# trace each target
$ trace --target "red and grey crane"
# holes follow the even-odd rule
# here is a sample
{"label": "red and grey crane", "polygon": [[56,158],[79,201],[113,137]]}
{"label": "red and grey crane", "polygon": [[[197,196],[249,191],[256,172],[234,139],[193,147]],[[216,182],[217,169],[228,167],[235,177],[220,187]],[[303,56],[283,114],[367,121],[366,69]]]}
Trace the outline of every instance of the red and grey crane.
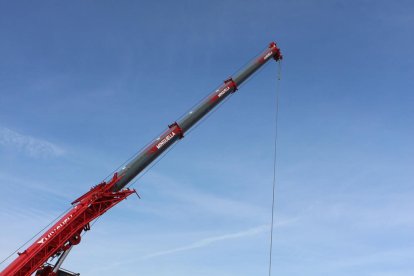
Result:
{"label": "red and grey crane", "polygon": [[[132,160],[114,174],[109,181],[105,181],[93,187],[86,193],[72,202],[72,208],[57,222],[40,236],[35,242],[22,252],[19,252],[17,258],[12,262],[1,272],[0,276],[29,276],[35,273],[42,276],[65,275],[60,268],[64,260],[74,245],[80,244],[82,232],[90,230],[90,223],[102,215],[111,208],[137,191],[126,187],[130,182],[171,146],[185,136],[186,132],[190,129],[228,96],[236,91],[241,84],[272,58],[277,61],[282,60],[282,55],[276,43],[272,42],[267,49],[256,58],[243,70],[235,76],[224,81],[224,83],[181,119],[169,125],[163,133],[135,156]],[[47,264],[48,260],[57,256],[57,262],[53,265]]]}

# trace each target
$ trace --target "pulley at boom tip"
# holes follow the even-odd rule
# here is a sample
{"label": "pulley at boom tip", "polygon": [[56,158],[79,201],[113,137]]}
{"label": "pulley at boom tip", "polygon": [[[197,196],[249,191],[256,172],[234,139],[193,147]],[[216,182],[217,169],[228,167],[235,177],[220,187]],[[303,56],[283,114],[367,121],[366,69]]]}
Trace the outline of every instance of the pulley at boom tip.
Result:
{"label": "pulley at boom tip", "polygon": [[269,45],[269,48],[275,48],[276,51],[275,52],[273,56],[276,61],[279,61],[283,59],[283,54],[282,56],[281,51],[280,49],[275,42],[271,42]]}

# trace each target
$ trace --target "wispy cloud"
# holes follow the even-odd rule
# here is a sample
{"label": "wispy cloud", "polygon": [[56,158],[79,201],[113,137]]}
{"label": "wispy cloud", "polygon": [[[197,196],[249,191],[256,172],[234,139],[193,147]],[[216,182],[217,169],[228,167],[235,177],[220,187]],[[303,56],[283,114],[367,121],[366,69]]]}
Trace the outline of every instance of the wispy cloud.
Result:
{"label": "wispy cloud", "polygon": [[269,225],[263,225],[243,231],[217,236],[206,238],[192,243],[187,245],[170,249],[149,254],[143,258],[146,259],[166,255],[175,253],[185,251],[191,250],[208,246],[214,243],[226,240],[237,239],[257,235],[266,231],[269,231]]}
{"label": "wispy cloud", "polygon": [[[270,231],[270,225],[264,224],[266,225],[261,225],[256,227],[241,231],[222,235],[205,238],[183,246],[173,248],[166,250],[155,252],[147,255],[142,258],[147,259],[176,253],[206,247],[214,243],[230,240],[237,239],[245,238],[250,236],[254,236]],[[298,219],[289,219],[291,220],[281,221],[277,225],[278,227],[290,224],[296,221]]]}
{"label": "wispy cloud", "polygon": [[4,183],[3,187],[3,191],[8,192],[8,189],[15,189],[15,187],[24,187],[24,193],[29,193],[32,195],[36,195],[37,197],[41,196],[50,199],[50,197],[62,199],[66,202],[73,199],[67,192],[63,192],[58,189],[51,189],[50,184],[39,181],[32,178],[26,178],[23,176],[16,175],[12,175],[5,173],[0,170],[0,184]]}
{"label": "wispy cloud", "polygon": [[40,157],[59,156],[64,154],[64,150],[60,147],[50,142],[30,136],[22,134],[5,127],[0,127],[0,146],[13,148],[23,152],[33,157]]}

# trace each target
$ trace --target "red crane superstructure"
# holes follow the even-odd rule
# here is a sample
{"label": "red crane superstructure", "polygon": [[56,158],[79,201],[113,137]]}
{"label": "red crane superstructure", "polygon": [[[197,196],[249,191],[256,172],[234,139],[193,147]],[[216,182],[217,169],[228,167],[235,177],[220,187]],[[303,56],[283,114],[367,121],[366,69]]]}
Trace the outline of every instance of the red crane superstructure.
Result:
{"label": "red crane superstructure", "polygon": [[[167,130],[139,153],[125,166],[114,174],[111,180],[99,184],[93,187],[86,193],[72,202],[72,209],[67,213],[38,239],[24,251],[18,253],[18,257],[1,272],[0,276],[29,276],[36,272],[36,275],[44,276],[67,275],[80,275],[78,274],[66,274],[59,268],[72,247],[80,243],[82,232],[90,230],[90,223],[130,195],[136,193],[134,189],[125,188],[127,184],[146,168],[169,147],[183,137],[185,133],[228,96],[236,91],[238,86],[242,83],[267,62],[272,59],[277,61],[283,58],[276,43],[272,42],[267,49],[255,59],[243,70],[235,76],[226,80],[223,85],[213,92],[191,111],[182,118],[168,126]],[[59,257],[57,262],[53,265],[46,263],[52,257]]]}

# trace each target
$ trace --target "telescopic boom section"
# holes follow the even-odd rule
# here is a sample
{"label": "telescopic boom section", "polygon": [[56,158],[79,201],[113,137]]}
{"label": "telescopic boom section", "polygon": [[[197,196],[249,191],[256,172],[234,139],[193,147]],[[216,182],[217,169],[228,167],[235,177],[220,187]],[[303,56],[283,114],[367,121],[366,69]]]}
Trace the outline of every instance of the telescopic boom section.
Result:
{"label": "telescopic boom section", "polygon": [[184,137],[185,133],[208,113],[228,96],[236,91],[241,84],[268,61],[273,58],[277,61],[283,59],[280,50],[273,41],[265,51],[242,71],[232,78],[227,79],[222,86],[213,92],[191,111],[178,121],[173,123],[169,127],[160,137],[156,139],[146,148],[142,151],[130,162],[117,173],[122,176],[120,181],[114,186],[113,191],[118,191],[125,187],[131,180],[141,172],[167,149],[178,140]]}
{"label": "telescopic boom section", "polygon": [[[137,192],[124,187],[130,182],[173,144],[183,137],[185,133],[228,96],[236,91],[239,86],[255,72],[267,62],[272,59],[279,60],[283,58],[276,44],[272,42],[266,50],[262,53],[243,70],[235,76],[226,80],[217,90],[213,92],[191,111],[181,119],[171,124],[165,132],[137,155],[133,160],[115,174],[109,182],[103,182],[95,186],[88,192],[72,202],[73,208],[29,247],[22,252],[18,252],[18,257],[0,273],[0,276],[28,276],[37,271],[36,275],[49,276],[55,275],[67,254],[63,254],[75,245],[79,244],[81,239],[81,233],[90,229],[89,223],[100,216],[130,195]],[[45,264],[50,258],[62,256],[53,267]]]}

